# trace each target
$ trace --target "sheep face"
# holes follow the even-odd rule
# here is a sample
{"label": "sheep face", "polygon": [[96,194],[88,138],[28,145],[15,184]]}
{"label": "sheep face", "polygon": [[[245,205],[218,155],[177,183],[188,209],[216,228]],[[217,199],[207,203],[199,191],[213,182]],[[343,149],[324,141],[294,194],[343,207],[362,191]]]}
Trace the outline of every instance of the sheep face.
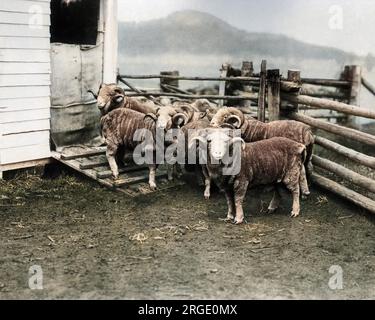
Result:
{"label": "sheep face", "polygon": [[158,109],[156,115],[157,118],[156,123],[156,128],[160,130],[164,130],[165,132],[171,129],[172,127],[173,122],[173,118],[177,113],[177,111],[172,107],[170,107],[166,106],[168,107],[163,107]]}
{"label": "sheep face", "polygon": [[210,125],[213,127],[218,128],[225,123],[227,119],[230,115],[228,108],[223,108],[219,109],[212,119]]}
{"label": "sheep face", "polygon": [[102,115],[108,114],[111,111],[120,108],[123,104],[125,100],[125,93],[123,89],[115,84],[102,84],[99,91],[97,98],[97,104],[100,111]]}
{"label": "sheep face", "polygon": [[229,156],[229,152],[235,142],[236,143],[241,142],[244,148],[245,147],[245,143],[242,138],[238,137],[233,137],[233,132],[229,130],[219,129],[211,129],[204,132],[200,134],[198,137],[194,137],[191,141],[189,147],[190,149],[195,141],[199,141],[207,146],[208,152],[211,158],[212,159],[220,163],[224,159]]}
{"label": "sheep face", "polygon": [[228,107],[230,108],[224,108],[220,109],[212,119],[211,122],[211,126],[216,127],[222,127],[223,125],[227,125],[235,129],[239,129],[244,124],[245,118],[244,114],[238,109],[233,107]]}

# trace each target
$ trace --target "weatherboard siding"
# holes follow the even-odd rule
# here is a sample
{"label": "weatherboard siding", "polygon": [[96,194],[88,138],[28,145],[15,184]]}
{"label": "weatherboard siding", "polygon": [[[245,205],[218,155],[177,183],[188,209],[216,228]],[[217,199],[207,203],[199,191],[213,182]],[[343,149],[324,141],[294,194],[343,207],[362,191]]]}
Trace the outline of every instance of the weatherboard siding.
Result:
{"label": "weatherboard siding", "polygon": [[50,0],[0,0],[0,165],[4,165],[42,159],[50,157],[50,120],[51,98],[50,88],[51,82],[50,33],[49,29],[50,23]]}

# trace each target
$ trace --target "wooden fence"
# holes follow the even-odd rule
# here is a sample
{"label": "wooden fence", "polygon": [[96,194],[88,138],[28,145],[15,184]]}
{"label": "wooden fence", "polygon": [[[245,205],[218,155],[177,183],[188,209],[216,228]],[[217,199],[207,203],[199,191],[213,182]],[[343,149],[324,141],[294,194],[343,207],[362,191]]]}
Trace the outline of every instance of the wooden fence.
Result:
{"label": "wooden fence", "polygon": [[[375,95],[375,88],[362,76],[360,66],[346,66],[339,79],[324,79],[302,78],[299,70],[289,70],[286,78],[281,77],[279,69],[267,70],[267,61],[262,61],[259,73],[255,74],[252,62],[244,62],[241,70],[236,70],[226,64],[222,67],[220,77],[190,77],[180,76],[178,71],[164,72],[158,75],[119,75],[118,80],[129,88],[128,95],[148,97],[158,103],[156,97],[170,97],[182,99],[207,99],[222,106],[232,101],[237,103],[243,112],[264,121],[275,121],[283,118],[296,120],[339,137],[343,137],[363,145],[375,147],[375,136],[343,125],[350,124],[352,117],[360,117],[375,119],[375,112],[368,108],[358,106],[359,102],[360,92],[362,86]],[[314,155],[313,164],[322,171],[330,173],[355,185],[368,192],[375,194],[375,181],[373,177],[366,177],[335,162]],[[312,179],[315,184],[340,196],[375,214],[375,201],[369,197],[342,185],[318,173],[314,173]],[[321,147],[371,170],[375,170],[375,158],[320,136],[316,136],[316,144]],[[179,88],[179,81],[214,81],[219,82],[219,94],[194,94]],[[127,81],[130,79],[160,79],[160,88],[146,91],[135,88]],[[237,84],[231,86],[237,89],[228,94],[229,84]],[[315,113],[311,111],[326,111],[326,113]],[[327,121],[333,119],[336,123]]]}

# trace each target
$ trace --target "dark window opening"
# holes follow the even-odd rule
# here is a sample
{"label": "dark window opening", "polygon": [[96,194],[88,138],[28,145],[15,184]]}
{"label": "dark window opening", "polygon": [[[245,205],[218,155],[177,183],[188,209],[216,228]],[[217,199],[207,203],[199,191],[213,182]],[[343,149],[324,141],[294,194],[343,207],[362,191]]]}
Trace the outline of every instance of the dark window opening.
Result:
{"label": "dark window opening", "polygon": [[69,44],[90,45],[96,45],[98,30],[98,24],[100,9],[100,0],[51,0],[51,41],[52,43],[56,42]]}

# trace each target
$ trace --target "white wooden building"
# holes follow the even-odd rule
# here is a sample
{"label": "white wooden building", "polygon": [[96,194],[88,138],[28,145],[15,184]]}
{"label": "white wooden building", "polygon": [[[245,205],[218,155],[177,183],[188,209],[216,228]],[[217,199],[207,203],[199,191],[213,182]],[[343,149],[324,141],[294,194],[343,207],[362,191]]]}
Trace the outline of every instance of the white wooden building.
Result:
{"label": "white wooden building", "polygon": [[[97,90],[101,82],[116,82],[117,66],[117,0],[97,0],[97,7],[93,6],[96,0],[37,0],[0,0],[0,177],[4,171],[33,166],[51,158],[51,148],[78,138],[89,124],[85,115],[97,112],[93,97],[86,92],[90,89]],[[64,10],[75,10],[74,14],[81,19],[68,21]],[[89,32],[81,24],[86,17],[91,24]],[[95,25],[92,15],[87,14],[98,11]],[[91,39],[83,39],[91,32]],[[79,7],[86,3],[89,7]],[[77,32],[71,37],[75,27]],[[66,31],[65,26],[68,26],[71,30]],[[56,144],[54,140],[60,140]],[[82,35],[81,40],[78,35]]]}

